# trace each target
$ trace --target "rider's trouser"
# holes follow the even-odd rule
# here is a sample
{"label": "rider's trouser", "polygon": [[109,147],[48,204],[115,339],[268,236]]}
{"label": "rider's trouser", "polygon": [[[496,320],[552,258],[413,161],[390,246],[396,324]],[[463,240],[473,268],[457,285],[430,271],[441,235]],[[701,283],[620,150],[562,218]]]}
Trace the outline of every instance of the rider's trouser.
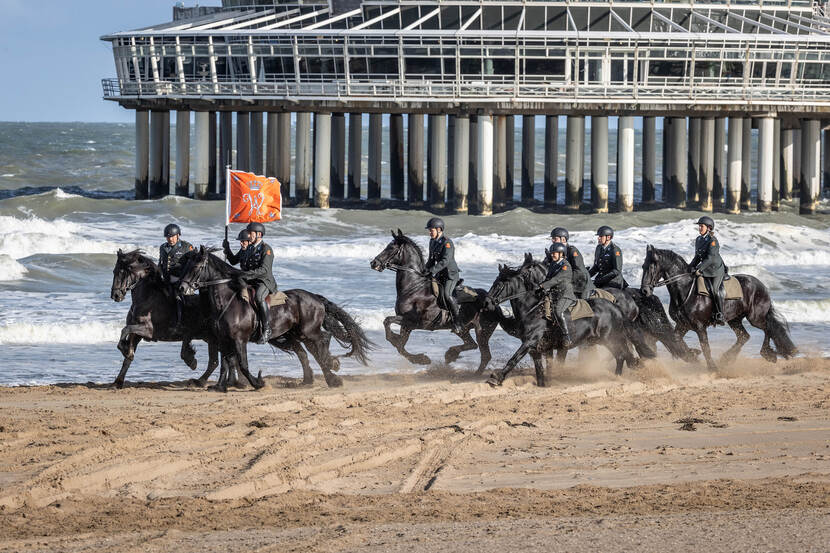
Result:
{"label": "rider's trouser", "polygon": [[723,291],[720,289],[723,281],[723,276],[718,276],[716,277],[704,277],[709,288],[710,296],[713,302],[713,315],[718,313],[723,314]]}
{"label": "rider's trouser", "polygon": [[455,323],[459,323],[459,306],[453,294],[453,292],[459,280],[457,279],[448,279],[442,282],[439,282],[439,299],[443,304],[443,306],[449,310]]}

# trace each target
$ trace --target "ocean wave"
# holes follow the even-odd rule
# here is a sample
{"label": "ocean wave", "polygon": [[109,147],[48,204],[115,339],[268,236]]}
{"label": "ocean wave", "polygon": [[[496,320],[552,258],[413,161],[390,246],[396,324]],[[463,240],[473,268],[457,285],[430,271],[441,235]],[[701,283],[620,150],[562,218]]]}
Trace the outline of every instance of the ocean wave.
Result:
{"label": "ocean wave", "polygon": [[830,322],[830,298],[818,300],[792,300],[776,301],[774,306],[785,318],[788,322],[805,323],[819,323]]}
{"label": "ocean wave", "polygon": [[0,254],[0,281],[9,281],[21,279],[28,271],[23,265],[8,255]]}
{"label": "ocean wave", "polygon": [[70,323],[11,323],[4,325],[0,325],[0,345],[57,344],[100,344],[104,343],[115,344],[119,339],[123,323],[90,321]]}
{"label": "ocean wave", "polygon": [[[49,221],[37,217],[19,218],[0,215],[0,255],[5,255],[18,260],[36,254],[64,254],[115,253],[119,246],[107,240],[88,238],[83,235],[90,230],[77,223],[61,219]],[[135,245],[122,245],[122,247],[132,249]]]}

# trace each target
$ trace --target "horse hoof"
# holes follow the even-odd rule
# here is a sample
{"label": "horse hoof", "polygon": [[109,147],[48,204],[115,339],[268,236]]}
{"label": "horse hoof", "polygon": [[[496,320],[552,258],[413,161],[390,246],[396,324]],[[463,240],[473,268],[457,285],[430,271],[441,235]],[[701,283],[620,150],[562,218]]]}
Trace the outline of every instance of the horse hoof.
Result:
{"label": "horse hoof", "polygon": [[335,358],[333,358],[332,357],[330,370],[334,371],[335,372],[339,371],[341,367],[340,364],[339,359]]}
{"label": "horse hoof", "polygon": [[777,363],[777,355],[775,351],[771,349],[762,349],[760,353],[761,353],[762,358],[771,363]]}
{"label": "horse hoof", "polygon": [[410,357],[410,361],[415,364],[423,365],[427,365],[431,364],[431,359],[425,354],[418,354]]}
{"label": "horse hoof", "polygon": [[124,383],[123,381],[119,381],[117,380],[110,385],[110,389],[123,389]]}
{"label": "horse hoof", "polygon": [[326,375],[326,381],[329,387],[343,387],[343,381],[339,376],[331,374],[333,375]]}
{"label": "horse hoof", "polygon": [[500,378],[494,373],[490,375],[490,376],[486,381],[487,384],[494,388],[500,386],[502,386],[503,381],[504,380]]}
{"label": "horse hoof", "polygon": [[198,365],[198,361],[195,359],[192,360],[188,362],[186,362],[187,366],[192,370],[196,370]]}
{"label": "horse hoof", "polygon": [[205,382],[199,379],[189,379],[188,381],[188,385],[191,386],[203,388],[205,386]]}
{"label": "horse hoof", "polygon": [[301,383],[302,386],[312,386],[313,384],[313,378],[311,379],[303,379],[303,381]]}

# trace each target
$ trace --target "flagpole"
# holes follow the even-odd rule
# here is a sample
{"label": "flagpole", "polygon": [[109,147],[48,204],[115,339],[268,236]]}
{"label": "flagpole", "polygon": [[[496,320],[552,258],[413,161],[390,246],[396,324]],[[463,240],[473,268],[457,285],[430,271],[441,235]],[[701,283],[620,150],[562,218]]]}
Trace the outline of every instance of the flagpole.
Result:
{"label": "flagpole", "polygon": [[229,163],[226,167],[226,192],[225,205],[226,209],[225,218],[225,240],[228,240],[228,232],[230,213],[230,190],[231,186],[230,169],[231,167]]}

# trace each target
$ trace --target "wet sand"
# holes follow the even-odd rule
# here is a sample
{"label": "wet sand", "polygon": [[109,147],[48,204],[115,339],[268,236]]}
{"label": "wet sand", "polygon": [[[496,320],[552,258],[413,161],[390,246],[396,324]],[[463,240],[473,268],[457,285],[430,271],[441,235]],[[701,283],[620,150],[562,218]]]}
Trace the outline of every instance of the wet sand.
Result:
{"label": "wet sand", "polygon": [[68,385],[0,388],[0,551],[460,551],[632,551],[698,551],[704,542],[709,551],[827,551],[830,540],[830,359],[799,359],[771,364],[746,358],[716,375],[695,366],[661,360],[614,378],[607,363],[584,358],[556,371],[552,388],[537,388],[527,369],[495,390],[470,374],[439,368],[415,375],[395,373],[345,378],[344,388],[327,389],[321,378],[310,388],[285,378],[269,378],[263,391],[235,390],[224,395],[179,383],[131,384],[121,391],[99,386]]}

